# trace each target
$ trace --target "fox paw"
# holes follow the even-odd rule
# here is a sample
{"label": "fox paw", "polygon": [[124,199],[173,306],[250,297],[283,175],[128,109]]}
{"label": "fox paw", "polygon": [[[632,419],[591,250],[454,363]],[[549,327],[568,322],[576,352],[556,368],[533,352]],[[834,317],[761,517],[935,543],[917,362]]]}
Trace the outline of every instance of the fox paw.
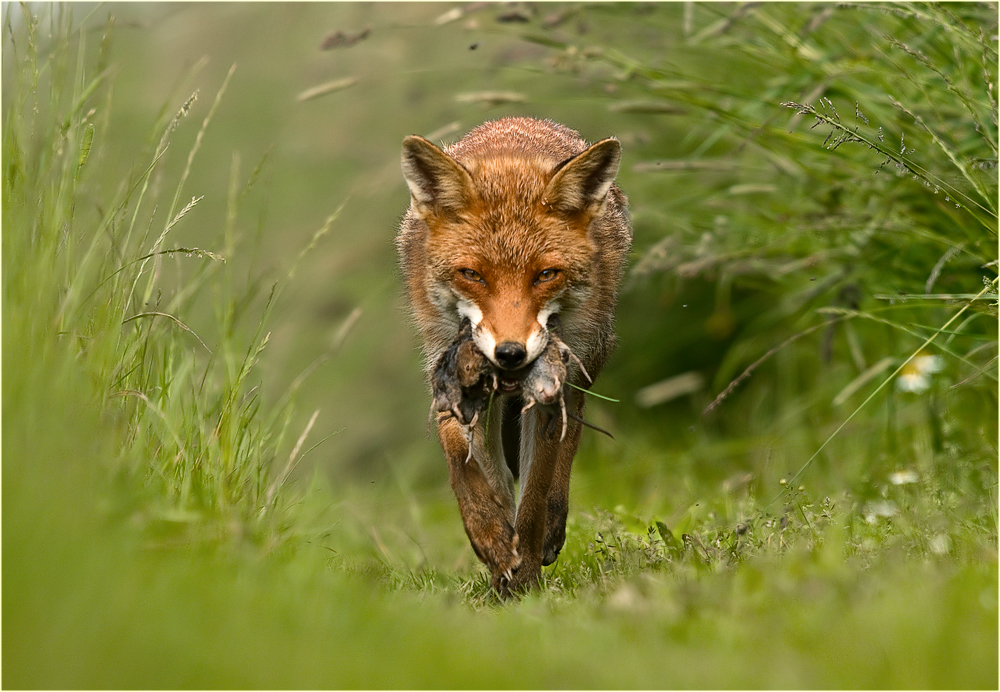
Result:
{"label": "fox paw", "polygon": [[511,530],[512,537],[507,541],[500,541],[493,544],[490,548],[480,547],[484,560],[491,572],[491,584],[495,591],[503,597],[507,597],[509,593],[509,585],[515,582],[522,563],[522,558],[518,551],[519,537]]}
{"label": "fox paw", "polygon": [[548,566],[555,563],[562,548],[565,541],[565,534],[560,538],[554,539],[550,542],[547,540],[543,550],[542,566]]}
{"label": "fox paw", "polygon": [[550,497],[547,510],[546,528],[542,554],[542,566],[548,566],[554,563],[565,543],[566,537],[566,523],[568,511],[568,504],[564,499],[557,497]]}
{"label": "fox paw", "polygon": [[505,599],[526,594],[530,590],[537,588],[541,582],[541,565],[536,562],[532,563],[526,560],[522,560],[521,564],[515,569],[510,577],[499,582],[494,576],[493,587],[501,597]]}

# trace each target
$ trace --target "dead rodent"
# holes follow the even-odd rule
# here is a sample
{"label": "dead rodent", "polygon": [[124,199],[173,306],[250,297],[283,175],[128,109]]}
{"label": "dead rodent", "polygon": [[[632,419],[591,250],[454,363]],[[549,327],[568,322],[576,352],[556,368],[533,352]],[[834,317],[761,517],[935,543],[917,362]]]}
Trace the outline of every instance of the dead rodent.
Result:
{"label": "dead rodent", "polygon": [[560,337],[560,324],[558,315],[554,314],[549,317],[547,326],[548,338],[545,350],[535,359],[522,379],[521,384],[522,395],[525,402],[522,413],[536,405],[546,407],[558,404],[562,426],[560,440],[566,436],[567,414],[563,390],[568,376],[568,366],[571,359],[575,361],[589,382],[590,377],[582,363]]}
{"label": "dead rodent", "polygon": [[438,413],[451,413],[462,426],[474,426],[480,413],[486,406],[492,393],[497,389],[497,378],[495,368],[476,346],[473,340],[471,323],[467,317],[462,322],[456,339],[442,355],[436,365],[431,378],[434,406]]}

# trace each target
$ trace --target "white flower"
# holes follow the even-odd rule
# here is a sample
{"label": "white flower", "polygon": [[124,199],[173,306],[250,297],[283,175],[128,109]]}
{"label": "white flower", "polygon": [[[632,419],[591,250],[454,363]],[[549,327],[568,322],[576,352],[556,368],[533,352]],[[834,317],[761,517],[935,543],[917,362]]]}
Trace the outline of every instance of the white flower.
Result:
{"label": "white flower", "polygon": [[889,478],[890,482],[895,485],[901,485],[915,483],[919,480],[919,476],[915,471],[907,469],[897,471],[891,474]]}
{"label": "white flower", "polygon": [[864,514],[866,522],[870,524],[876,523],[879,518],[890,518],[898,513],[898,508],[894,502],[886,500],[872,501],[867,503],[864,509]]}
{"label": "white flower", "polygon": [[903,368],[896,381],[897,388],[902,391],[919,393],[925,391],[929,386],[929,375],[943,370],[943,363],[940,356],[920,354],[911,359]]}
{"label": "white flower", "polygon": [[937,534],[930,539],[929,544],[929,548],[934,554],[941,555],[947,554],[951,550],[952,544],[950,537],[945,534]]}

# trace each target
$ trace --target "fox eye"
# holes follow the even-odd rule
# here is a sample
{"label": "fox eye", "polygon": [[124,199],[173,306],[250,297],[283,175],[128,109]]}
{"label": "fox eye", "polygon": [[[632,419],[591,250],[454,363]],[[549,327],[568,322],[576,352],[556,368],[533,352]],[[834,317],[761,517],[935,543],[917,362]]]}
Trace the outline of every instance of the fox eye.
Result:
{"label": "fox eye", "polygon": [[459,272],[463,278],[467,279],[467,280],[479,283],[485,283],[482,277],[479,273],[474,270],[465,268],[459,270]]}
{"label": "fox eye", "polygon": [[548,268],[541,271],[537,276],[534,283],[543,283],[551,281],[559,274],[560,270],[553,268]]}

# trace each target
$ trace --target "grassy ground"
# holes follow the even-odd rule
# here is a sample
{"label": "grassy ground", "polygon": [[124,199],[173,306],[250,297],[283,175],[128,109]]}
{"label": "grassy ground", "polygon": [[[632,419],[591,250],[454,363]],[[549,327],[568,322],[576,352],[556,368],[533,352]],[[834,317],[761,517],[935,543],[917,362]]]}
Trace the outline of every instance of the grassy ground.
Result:
{"label": "grassy ground", "polygon": [[[997,688],[997,216],[996,6],[668,5],[507,6],[291,4],[5,6],[3,49],[3,686],[8,687]],[[596,388],[620,402],[592,401],[587,416],[616,437],[586,436],[575,469],[567,546],[539,594],[499,605],[465,538],[436,442],[426,436],[427,402],[390,242],[407,197],[398,168],[398,142],[413,131],[450,142],[482,120],[510,113],[552,117],[594,139],[616,134],[627,152],[619,181],[631,198],[637,241],[619,312],[621,347]]]}

